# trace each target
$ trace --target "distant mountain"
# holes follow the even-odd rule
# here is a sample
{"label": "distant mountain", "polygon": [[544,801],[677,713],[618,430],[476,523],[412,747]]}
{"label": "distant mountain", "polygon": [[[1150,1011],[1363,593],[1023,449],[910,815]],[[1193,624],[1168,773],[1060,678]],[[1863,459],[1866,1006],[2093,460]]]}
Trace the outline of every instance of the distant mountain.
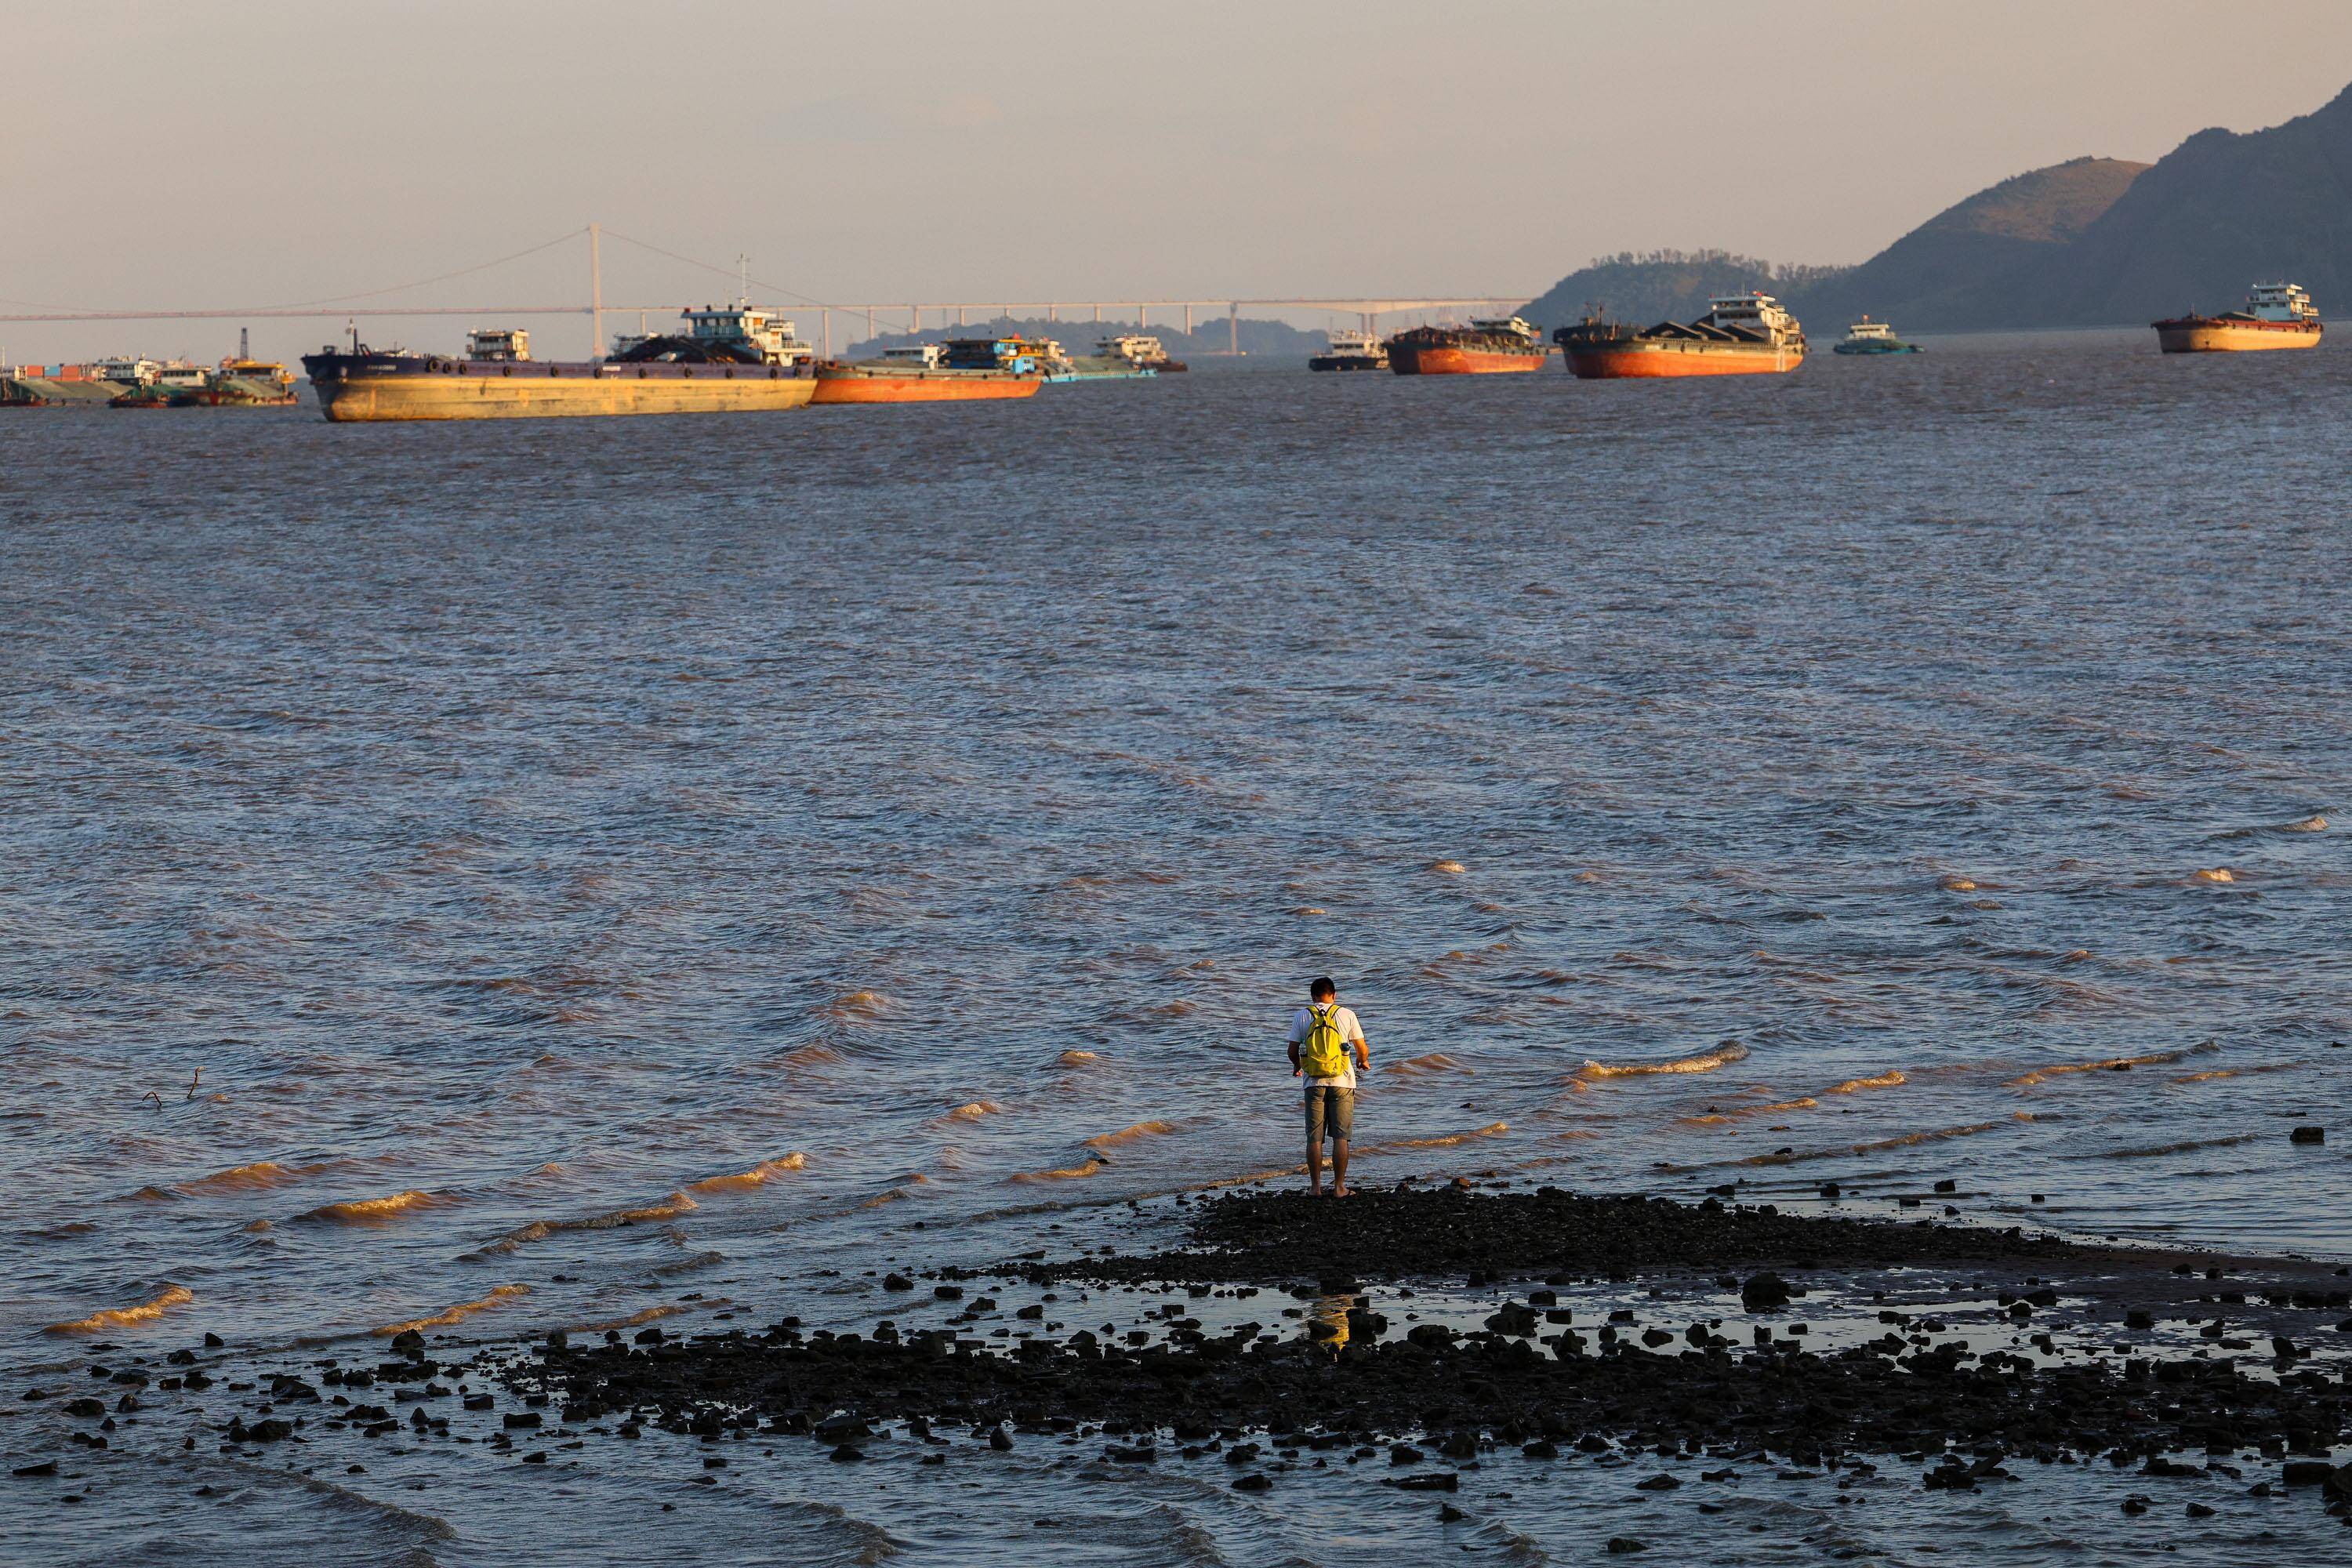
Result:
{"label": "distant mountain", "polygon": [[[1197,319],[1190,335],[1176,326],[1155,321],[1142,327],[1132,321],[1000,318],[961,325],[945,324],[916,332],[881,333],[839,351],[843,359],[877,356],[884,348],[939,342],[946,338],[992,334],[1052,338],[1072,355],[1093,353],[1098,338],[1139,331],[1158,337],[1171,354],[1180,359],[1224,353],[1234,335],[1224,318]],[[1324,333],[1304,331],[1279,321],[1244,318],[1238,322],[1239,346],[1249,355],[1304,357],[1327,346]]]}
{"label": "distant mountain", "polygon": [[1909,331],[2012,325],[2021,299],[2037,286],[2035,280],[2101,219],[2151,166],[2113,159],[2084,157],[2011,177],[1947,209],[1864,263],[1810,288],[1788,291],[1792,311],[1811,321],[1815,337],[1867,312]]}
{"label": "distant mountain", "polygon": [[1521,314],[1546,331],[1579,321],[1591,310],[1614,320],[1647,325],[1666,320],[1687,321],[1706,313],[1713,296],[1756,289],[1784,295],[1828,283],[1850,268],[1780,265],[1717,249],[1688,253],[1669,249],[1643,253],[1625,252],[1596,258],[1521,309]]}
{"label": "distant mountain", "polygon": [[2011,321],[2021,325],[2141,323],[2193,307],[2212,311],[2239,307],[2252,282],[2284,279],[2305,285],[2326,315],[2352,312],[2352,87],[2324,107],[2282,125],[2241,135],[2219,129],[2200,131],[2144,174],[2078,240],[2034,268]]}
{"label": "distant mountain", "polygon": [[1907,331],[2137,324],[2185,310],[2235,309],[2256,280],[2293,280],[2310,289],[2324,312],[2352,312],[2352,87],[2318,111],[2252,133],[2203,130],[2154,165],[2088,156],[2014,176],[1944,210],[1857,268],[1780,267],[1723,252],[1629,254],[1602,258],[1572,274],[1525,310],[1548,328],[1578,318],[1591,300],[1613,318],[1642,323],[1697,314],[1710,293],[1759,287],[1780,295],[1820,342],[1866,312]]}

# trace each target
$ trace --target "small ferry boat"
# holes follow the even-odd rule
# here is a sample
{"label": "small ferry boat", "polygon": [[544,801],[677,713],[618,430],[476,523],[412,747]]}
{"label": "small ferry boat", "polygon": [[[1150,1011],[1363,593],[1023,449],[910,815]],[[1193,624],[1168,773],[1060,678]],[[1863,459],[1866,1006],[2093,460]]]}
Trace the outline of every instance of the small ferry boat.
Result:
{"label": "small ferry boat", "polygon": [[1875,355],[1924,353],[1916,345],[1895,337],[1890,323],[1874,321],[1866,315],[1851,324],[1847,337],[1833,345],[1832,352],[1840,355]]}
{"label": "small ferry boat", "polygon": [[1529,372],[1540,369],[1549,353],[1535,326],[1516,315],[1505,319],[1474,319],[1467,327],[1423,326],[1395,334],[1384,343],[1391,371],[1398,374],[1475,374]]}
{"label": "small ferry boat", "polygon": [[1720,374],[1787,373],[1802,364],[1807,343],[1800,323],[1770,295],[1751,291],[1711,299],[1709,314],[1691,323],[1663,322],[1643,330],[1590,316],[1577,324],[1555,331],[1554,339],[1563,349],[1570,370],[1581,379],[1655,378]]}
{"label": "small ferry boat", "polygon": [[1309,371],[1328,373],[1385,370],[1391,368],[1388,350],[1380,339],[1370,332],[1348,330],[1333,330],[1328,333],[1328,346],[1324,352],[1308,357]]}
{"label": "small ferry boat", "polygon": [[828,363],[816,365],[814,403],[819,405],[897,403],[1019,398],[1033,395],[1044,383],[1046,362],[1037,341],[1011,337],[962,339],[886,349],[878,359],[857,363]]}
{"label": "small ferry boat", "polygon": [[2306,348],[2318,344],[2325,328],[2306,290],[2290,282],[2254,284],[2244,310],[2210,317],[2195,313],[2154,322],[2161,352],[2168,353]]}

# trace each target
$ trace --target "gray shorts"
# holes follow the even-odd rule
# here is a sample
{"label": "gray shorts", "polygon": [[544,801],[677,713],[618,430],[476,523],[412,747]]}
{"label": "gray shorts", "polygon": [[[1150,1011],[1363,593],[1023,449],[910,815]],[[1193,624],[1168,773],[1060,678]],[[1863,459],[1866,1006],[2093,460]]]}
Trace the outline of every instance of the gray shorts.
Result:
{"label": "gray shorts", "polygon": [[1335,1085],[1311,1083],[1306,1086],[1304,1102],[1307,1137],[1309,1145],[1318,1145],[1324,1142],[1327,1132],[1333,1141],[1345,1142],[1351,1140],[1355,1089]]}

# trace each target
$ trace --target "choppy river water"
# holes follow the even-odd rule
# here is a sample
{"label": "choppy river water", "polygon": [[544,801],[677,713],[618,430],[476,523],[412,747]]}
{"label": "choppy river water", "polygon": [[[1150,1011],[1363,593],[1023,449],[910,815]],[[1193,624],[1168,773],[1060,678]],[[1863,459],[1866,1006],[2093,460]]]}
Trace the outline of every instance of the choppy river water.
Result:
{"label": "choppy river water", "polygon": [[[2240,1250],[2352,1258],[2342,1106],[2352,1077],[2352,359],[2342,351],[2167,360],[2141,332],[1948,340],[1912,360],[1835,361],[1728,385],[1315,376],[1275,367],[1050,389],[1029,404],[694,418],[335,428],[302,413],[13,416],[0,444],[0,1145],[12,1177],[0,1248],[0,1446],[20,1464],[56,1437],[20,1390],[105,1344],[151,1358],[211,1332],[261,1352],[423,1319],[470,1335],[724,1310],[857,1321],[883,1261],[973,1261],[1150,1232],[1125,1200],[1293,1166],[1298,1116],[1278,1039],[1308,975],[1331,973],[1367,1026],[1377,1066],[1359,1109],[1359,1179],[1486,1169],[1600,1190],[1810,1196],[1832,1177],[1861,1213],[1955,1177],[1967,1216]],[[1503,1475],[1441,1534],[1426,1500],[1317,1481],[1254,1501],[1222,1477],[990,1456],[950,1468],[742,1460],[707,1488],[656,1448],[532,1471],[448,1448],[343,1470],[216,1458],[158,1427],[95,1457],[85,1502],[0,1492],[31,1562],[181,1551],[247,1561],[469,1562],[720,1553],[734,1561],[1340,1563],[1376,1552],[1582,1562],[1608,1533],[1686,1531],[1694,1557],[1936,1563],[1956,1527],[2016,1563],[2251,1563],[2258,1531],[2116,1535],[2103,1476],[1958,1501],[1892,1487],[1877,1507],[1833,1506],[1822,1482],[1767,1483],[1706,1521],[1601,1469]]]}

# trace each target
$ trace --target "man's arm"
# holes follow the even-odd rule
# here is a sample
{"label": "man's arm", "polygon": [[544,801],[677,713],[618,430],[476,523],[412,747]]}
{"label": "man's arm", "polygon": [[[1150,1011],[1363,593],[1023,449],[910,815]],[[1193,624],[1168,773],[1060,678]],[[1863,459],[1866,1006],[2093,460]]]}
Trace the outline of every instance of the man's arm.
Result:
{"label": "man's arm", "polygon": [[1295,1018],[1287,1041],[1287,1057],[1295,1076],[1299,1076],[1303,1069],[1300,1059],[1301,1027]]}
{"label": "man's arm", "polygon": [[[1352,1043],[1358,1070],[1369,1072],[1370,1065],[1368,1042],[1358,1019]],[[1355,1017],[1351,1012],[1350,1018]]]}

